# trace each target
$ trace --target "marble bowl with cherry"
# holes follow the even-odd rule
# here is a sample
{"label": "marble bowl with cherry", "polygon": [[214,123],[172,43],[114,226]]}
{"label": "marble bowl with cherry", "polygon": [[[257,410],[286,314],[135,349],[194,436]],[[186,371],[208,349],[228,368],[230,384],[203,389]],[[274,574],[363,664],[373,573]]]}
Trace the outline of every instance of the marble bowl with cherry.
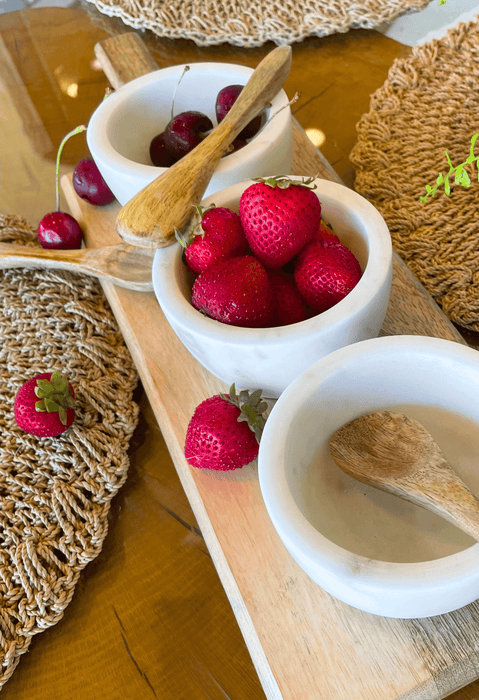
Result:
{"label": "marble bowl with cherry", "polygon": [[[262,389],[265,396],[278,397],[291,381],[322,357],[343,346],[377,336],[382,326],[388,306],[392,277],[392,245],[388,228],[381,214],[365,199],[345,186],[322,179],[316,179],[314,192],[320,200],[324,220],[331,224],[337,236],[355,255],[362,269],[362,277],[353,289],[339,303],[325,311],[298,323],[278,327],[258,328],[247,328],[228,325],[208,317],[196,310],[191,303],[191,275],[184,261],[183,249],[179,243],[156,251],[152,269],[152,277],[155,294],[166,318],[178,337],[194,357],[208,370],[230,386],[234,382],[238,389]],[[213,203],[218,207],[226,207],[238,213],[240,196],[254,181],[246,180],[220,191],[202,201],[204,208]]]}
{"label": "marble bowl with cherry", "polygon": [[[91,116],[86,135],[90,152],[104,179],[122,206],[168,168],[153,166],[150,156],[150,145],[153,139],[165,129],[171,119],[172,102],[174,97],[174,116],[189,111],[201,112],[211,119],[213,126],[217,125],[215,107],[218,93],[228,85],[246,85],[254,69],[241,65],[211,62],[188,64],[189,70],[182,76],[185,65],[174,66],[149,73],[126,84],[105,99]],[[288,98],[282,88],[263,112],[260,130],[241,148],[223,157],[205,192],[207,196],[245,179],[272,174],[290,174],[292,164],[292,121]]]}

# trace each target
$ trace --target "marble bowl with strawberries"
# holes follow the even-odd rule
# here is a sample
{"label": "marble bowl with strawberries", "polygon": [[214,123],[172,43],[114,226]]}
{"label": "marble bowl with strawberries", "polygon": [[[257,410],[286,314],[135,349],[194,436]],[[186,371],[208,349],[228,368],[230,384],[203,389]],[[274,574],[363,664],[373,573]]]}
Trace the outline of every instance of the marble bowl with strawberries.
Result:
{"label": "marble bowl with strawberries", "polygon": [[[150,158],[149,149],[152,139],[163,131],[171,118],[172,103],[174,95],[174,116],[190,110],[204,113],[217,126],[215,107],[218,92],[229,85],[246,85],[254,69],[241,65],[211,62],[211,63],[189,63],[189,69],[179,81],[185,65],[177,65],[149,73],[122,86],[102,102],[91,117],[86,134],[90,152],[104,179],[122,206],[168,168],[153,166]],[[281,89],[263,113],[260,131],[240,149],[223,157],[206,190],[205,196],[227,187],[243,179],[263,176],[272,173],[290,173],[292,163],[292,128],[291,111],[285,91]]]}
{"label": "marble bowl with strawberries", "polygon": [[[362,271],[362,277],[349,294],[331,308],[303,321],[285,326],[261,328],[247,328],[228,325],[208,317],[196,310],[191,303],[192,279],[184,260],[184,250],[179,243],[156,251],[152,271],[154,290],[158,301],[171,327],[189,351],[206,369],[229,385],[235,382],[237,389],[263,389],[266,396],[278,397],[291,381],[322,357],[341,347],[377,336],[382,326],[388,306],[392,276],[392,245],[387,225],[378,211],[365,199],[345,186],[322,179],[316,179],[314,193],[320,200],[322,211],[321,216],[330,224],[342,243],[348,247],[358,260]],[[240,196],[252,184],[252,180],[246,180],[225,189],[202,201],[202,207],[212,204],[238,212]]]}

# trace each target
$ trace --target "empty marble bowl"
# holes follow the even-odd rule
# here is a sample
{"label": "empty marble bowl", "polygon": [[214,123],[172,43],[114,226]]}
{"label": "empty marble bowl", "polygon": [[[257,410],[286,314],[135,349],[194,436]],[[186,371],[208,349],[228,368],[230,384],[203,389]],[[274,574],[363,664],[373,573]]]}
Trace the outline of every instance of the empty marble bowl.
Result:
{"label": "empty marble bowl", "polygon": [[[230,386],[234,381],[238,389],[251,389],[262,388],[267,396],[277,397],[292,380],[320,358],[342,346],[379,335],[388,306],[392,274],[392,245],[387,225],[377,210],[366,200],[347,187],[325,180],[317,179],[315,192],[320,200],[324,217],[330,223],[341,240],[357,256],[363,271],[362,278],[353,290],[340,302],[325,312],[299,323],[282,327],[253,329],[230,326],[204,316],[191,305],[189,277],[183,259],[183,250],[178,243],[156,251],[152,271],[154,291],[165,315],[174,331],[193,356],[207,369]],[[253,181],[247,180],[219,192],[203,201],[205,207],[211,203],[237,211],[241,194]]]}
{"label": "empty marble bowl", "polygon": [[329,440],[337,429],[360,415],[382,410],[401,412],[419,421],[432,435],[450,463],[473,493],[479,496],[479,355],[475,350],[451,341],[421,336],[393,336],[367,340],[335,351],[312,366],[289,385],[273,407],[262,436],[258,458],[260,487],[267,511],[282,542],[301,568],[326,591],[347,604],[373,614],[396,618],[422,618],[446,613],[471,603],[479,597],[479,545],[469,536],[436,514],[355,480],[340,470],[329,452]]}
{"label": "empty marble bowl", "polygon": [[[152,72],[126,84],[102,102],[91,117],[86,134],[90,152],[105,180],[119,202],[123,205],[167,169],[153,166],[149,156],[150,141],[165,128],[171,117],[173,95],[185,65],[178,65]],[[257,135],[240,150],[223,157],[206,190],[205,196],[245,179],[271,174],[289,174],[292,162],[292,129],[291,112],[285,90],[280,90],[267,109],[268,118],[284,107],[274,118],[266,120]],[[191,110],[204,112],[216,126],[215,109],[216,97],[219,91],[228,85],[237,84],[245,85],[253,72],[253,68],[227,63],[191,63],[189,71],[185,73],[178,87],[174,102],[174,115]]]}

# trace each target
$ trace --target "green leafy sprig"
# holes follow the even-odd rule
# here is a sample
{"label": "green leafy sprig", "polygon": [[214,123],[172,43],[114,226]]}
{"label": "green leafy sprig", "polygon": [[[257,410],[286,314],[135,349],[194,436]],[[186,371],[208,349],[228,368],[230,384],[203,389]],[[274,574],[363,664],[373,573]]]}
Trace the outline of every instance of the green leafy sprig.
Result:
{"label": "green leafy sprig", "polygon": [[[446,195],[450,196],[450,184],[449,179],[453,174],[455,184],[468,188],[471,184],[470,176],[464,167],[473,163],[474,161],[479,162],[479,156],[474,156],[474,146],[476,141],[479,137],[479,133],[475,133],[471,138],[470,154],[466,160],[461,164],[455,167],[453,166],[448,153],[446,149],[446,156],[449,166],[449,172],[444,176],[441,172],[438,176],[434,187],[426,186],[426,195],[418,197],[423,204],[427,202],[429,195],[434,196],[439,186],[444,183],[444,190]],[[479,180],[479,165],[478,167],[478,182]]]}
{"label": "green leafy sprig", "polygon": [[236,393],[235,383],[233,383],[229,391],[229,395],[221,394],[221,396],[224,400],[240,409],[240,414],[238,417],[238,422],[247,422],[249,428],[254,434],[259,444],[266,420],[262,415],[269,406],[262,398],[262,392],[260,388],[250,394],[248,390],[240,391],[239,396]]}
{"label": "green leafy sprig", "polygon": [[73,407],[73,399],[71,390],[67,379],[61,375],[59,371],[54,371],[51,376],[50,380],[44,379],[38,379],[34,391],[36,396],[41,400],[35,403],[35,409],[39,412],[58,412],[61,421],[63,425],[67,425],[67,409]]}

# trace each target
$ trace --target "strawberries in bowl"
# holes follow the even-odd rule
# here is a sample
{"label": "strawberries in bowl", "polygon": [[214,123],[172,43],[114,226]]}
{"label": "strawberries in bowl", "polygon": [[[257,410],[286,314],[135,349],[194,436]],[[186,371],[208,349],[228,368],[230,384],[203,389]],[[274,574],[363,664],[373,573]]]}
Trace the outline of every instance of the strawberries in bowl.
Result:
{"label": "strawberries in bowl", "polygon": [[[216,193],[201,203],[203,209],[215,205],[238,214],[248,243],[247,252],[230,256],[198,275],[189,268],[183,246],[176,245],[156,250],[153,266],[153,283],[156,296],[171,327],[186,347],[203,366],[228,384],[234,382],[239,390],[262,388],[265,396],[278,396],[292,380],[320,358],[343,346],[378,335],[387,310],[392,276],[392,245],[386,223],[377,210],[358,194],[339,184],[320,179],[276,176],[260,181],[247,180]],[[192,290],[204,289],[204,275],[209,275],[209,293],[217,294],[211,276],[221,278],[217,268],[237,267],[236,277],[232,276],[222,292],[223,302],[230,301],[236,313],[246,298],[250,305],[252,286],[248,282],[242,258],[257,260],[256,272],[262,279],[262,291],[256,300],[265,308],[271,293],[271,314],[263,323],[234,325],[218,316],[212,317],[203,297],[201,304],[192,301]],[[309,245],[317,251],[320,247],[328,263],[316,277],[334,285],[342,275],[348,278],[340,294],[326,310],[315,308],[297,284],[306,272],[296,273],[302,252]],[[279,252],[279,264],[271,259]],[[269,280],[269,288],[259,265]],[[281,313],[277,312],[276,303],[281,305]],[[316,259],[314,269],[321,269]]]}

